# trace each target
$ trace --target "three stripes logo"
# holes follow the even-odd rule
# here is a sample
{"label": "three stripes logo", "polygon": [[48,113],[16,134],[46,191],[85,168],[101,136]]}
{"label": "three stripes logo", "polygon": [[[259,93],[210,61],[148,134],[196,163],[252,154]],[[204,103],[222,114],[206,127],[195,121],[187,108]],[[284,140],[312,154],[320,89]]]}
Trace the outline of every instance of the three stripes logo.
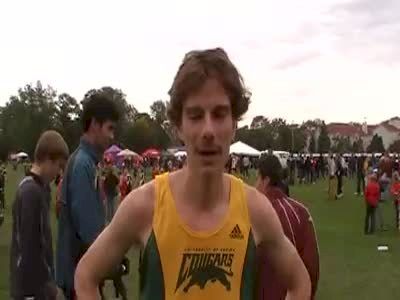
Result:
{"label": "three stripes logo", "polygon": [[244,237],[237,223],[236,225],[233,229],[229,236],[231,237],[229,238],[236,239],[244,239]]}

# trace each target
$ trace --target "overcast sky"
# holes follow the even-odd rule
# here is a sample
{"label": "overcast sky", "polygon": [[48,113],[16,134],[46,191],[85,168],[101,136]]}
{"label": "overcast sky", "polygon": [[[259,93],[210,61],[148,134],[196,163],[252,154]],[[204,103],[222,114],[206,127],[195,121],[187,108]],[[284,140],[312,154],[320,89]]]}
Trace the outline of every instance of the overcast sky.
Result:
{"label": "overcast sky", "polygon": [[363,121],[365,117],[369,123],[375,123],[399,114],[400,94],[400,0],[313,0],[295,1],[291,0],[231,1],[214,0],[190,1],[169,0],[165,1],[112,1],[0,0],[0,104],[4,104],[24,84],[41,80],[44,85],[52,85],[59,93],[66,92],[80,100],[87,90],[107,85],[122,89],[131,103],[141,111],[147,111],[154,100],[167,99],[167,92],[183,56],[187,51],[212,47],[223,47],[241,72],[253,95],[251,105],[245,119],[249,120],[256,115],[261,114],[271,118],[278,117],[297,122],[307,119],[320,118],[330,121]]}

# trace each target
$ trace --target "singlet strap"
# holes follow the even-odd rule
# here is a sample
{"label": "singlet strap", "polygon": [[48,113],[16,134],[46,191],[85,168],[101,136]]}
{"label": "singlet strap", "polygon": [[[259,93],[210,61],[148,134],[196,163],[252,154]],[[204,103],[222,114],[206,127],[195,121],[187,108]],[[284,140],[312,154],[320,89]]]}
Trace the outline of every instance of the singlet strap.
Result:
{"label": "singlet strap", "polygon": [[236,201],[237,199],[237,204],[239,207],[246,222],[250,224],[250,219],[248,207],[248,203],[246,187],[245,183],[241,179],[236,177],[232,175],[229,175],[231,179],[231,186],[232,184],[231,191],[237,196]]}

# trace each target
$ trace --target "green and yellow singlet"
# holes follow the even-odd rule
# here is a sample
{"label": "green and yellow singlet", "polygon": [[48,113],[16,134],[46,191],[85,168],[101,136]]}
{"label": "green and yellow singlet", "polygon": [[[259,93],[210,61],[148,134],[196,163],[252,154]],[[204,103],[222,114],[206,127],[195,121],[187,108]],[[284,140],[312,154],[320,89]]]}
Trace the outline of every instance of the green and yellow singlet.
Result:
{"label": "green and yellow singlet", "polygon": [[184,224],[177,212],[168,179],[168,173],[156,177],[155,184],[156,196],[151,234],[144,250],[140,271],[140,298],[146,300],[164,300],[180,299],[197,300],[201,299],[212,300],[235,299],[240,300],[254,299],[255,271],[255,245],[251,231],[251,227],[243,181],[231,176],[231,185],[229,210],[222,224],[216,229],[210,232],[198,231],[193,231]]}

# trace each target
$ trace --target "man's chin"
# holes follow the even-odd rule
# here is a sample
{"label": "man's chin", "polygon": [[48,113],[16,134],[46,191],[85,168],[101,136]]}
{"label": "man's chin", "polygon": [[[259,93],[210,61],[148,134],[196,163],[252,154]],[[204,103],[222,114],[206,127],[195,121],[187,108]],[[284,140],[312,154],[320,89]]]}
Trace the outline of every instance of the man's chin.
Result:
{"label": "man's chin", "polygon": [[219,174],[223,173],[223,168],[220,167],[220,166],[213,164],[203,164],[199,169],[200,173],[207,175],[212,175]]}

